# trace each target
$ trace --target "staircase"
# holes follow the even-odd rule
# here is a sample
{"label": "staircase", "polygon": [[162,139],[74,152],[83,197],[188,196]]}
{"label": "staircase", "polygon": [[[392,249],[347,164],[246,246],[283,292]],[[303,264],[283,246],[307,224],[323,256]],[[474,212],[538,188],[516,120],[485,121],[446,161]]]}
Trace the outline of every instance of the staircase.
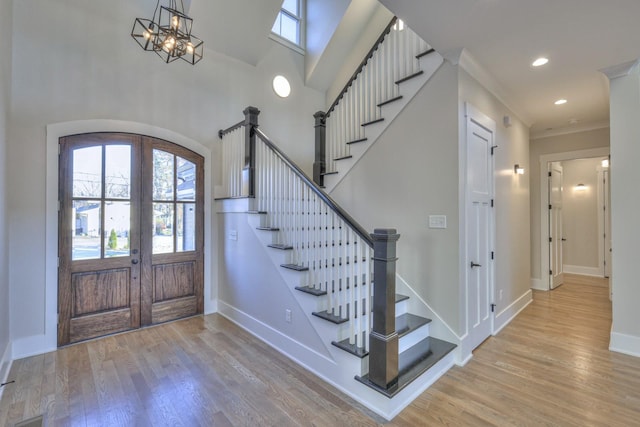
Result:
{"label": "staircase", "polygon": [[314,181],[329,193],[340,182],[395,118],[435,73],[443,62],[443,57],[432,48],[401,21],[394,17],[388,25],[335,100],[326,112],[317,112],[314,116],[316,120],[316,157],[314,165]]}
{"label": "staircase", "polygon": [[[247,197],[249,201],[247,216],[256,236],[318,335],[336,367],[332,372],[324,372],[324,378],[383,416],[392,417],[452,366],[455,345],[430,335],[431,319],[411,313],[409,296],[396,293],[395,248],[399,236],[394,229],[377,229],[370,234],[326,194],[342,178],[384,129],[384,123],[392,120],[442,63],[442,58],[405,28],[402,37],[392,34],[400,27],[394,19],[326,115],[316,113],[316,137],[321,136],[321,147],[317,146],[313,180],[288,158],[258,127],[258,109],[250,107],[245,110],[245,120],[219,133],[222,140],[222,194],[216,195],[231,198]],[[399,59],[400,65],[381,59],[383,53],[394,59],[388,44],[390,40],[397,45],[409,47],[410,60]],[[385,73],[376,71],[381,67],[389,70]],[[322,156],[333,159],[326,163]]]}

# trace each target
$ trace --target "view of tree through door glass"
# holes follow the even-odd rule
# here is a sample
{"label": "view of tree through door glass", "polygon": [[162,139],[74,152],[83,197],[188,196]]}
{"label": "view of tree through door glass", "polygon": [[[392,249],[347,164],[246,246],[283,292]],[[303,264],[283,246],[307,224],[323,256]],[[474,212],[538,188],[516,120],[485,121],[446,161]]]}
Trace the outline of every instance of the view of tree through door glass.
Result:
{"label": "view of tree through door glass", "polygon": [[72,220],[71,228],[72,240],[72,260],[97,259],[130,255],[131,203],[131,146],[110,144],[73,149]]}
{"label": "view of tree through door glass", "polygon": [[196,167],[194,163],[165,151],[153,149],[153,254],[194,251],[196,247],[195,243],[196,175]]}

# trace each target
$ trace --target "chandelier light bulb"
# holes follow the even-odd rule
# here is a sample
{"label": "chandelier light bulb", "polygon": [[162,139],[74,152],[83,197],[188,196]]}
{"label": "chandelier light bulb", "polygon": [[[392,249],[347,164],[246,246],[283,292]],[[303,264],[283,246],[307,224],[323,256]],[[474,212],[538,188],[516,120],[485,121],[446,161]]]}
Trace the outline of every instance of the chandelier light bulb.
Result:
{"label": "chandelier light bulb", "polygon": [[175,15],[174,15],[171,20],[171,24],[174,29],[179,27],[179,17]]}
{"label": "chandelier light bulb", "polygon": [[192,43],[190,42],[188,42],[186,49],[189,54],[193,54],[194,52],[194,48]]}

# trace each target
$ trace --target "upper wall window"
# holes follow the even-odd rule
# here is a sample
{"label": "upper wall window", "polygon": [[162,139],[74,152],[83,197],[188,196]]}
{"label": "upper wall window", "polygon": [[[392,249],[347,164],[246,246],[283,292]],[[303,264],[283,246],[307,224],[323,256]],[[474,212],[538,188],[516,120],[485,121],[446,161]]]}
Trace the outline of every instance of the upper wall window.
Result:
{"label": "upper wall window", "polygon": [[276,36],[278,41],[286,41],[291,43],[295,46],[289,46],[299,49],[303,47],[304,11],[304,0],[284,0],[281,9],[278,14],[272,28],[272,33]]}

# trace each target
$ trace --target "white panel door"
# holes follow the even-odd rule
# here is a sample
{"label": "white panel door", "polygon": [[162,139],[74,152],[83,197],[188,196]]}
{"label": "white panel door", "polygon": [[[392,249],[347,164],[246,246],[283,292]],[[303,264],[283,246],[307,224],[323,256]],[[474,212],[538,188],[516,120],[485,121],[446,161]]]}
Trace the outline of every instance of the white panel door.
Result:
{"label": "white panel door", "polygon": [[563,221],[562,217],[563,169],[560,162],[552,162],[550,166],[549,187],[549,217],[550,273],[550,288],[554,289],[562,284],[564,279],[563,274]]}
{"label": "white panel door", "polygon": [[491,254],[493,243],[493,210],[492,206],[493,190],[493,163],[491,153],[494,137],[493,133],[469,117],[467,121],[467,173],[466,212],[467,252],[466,256],[468,308],[468,329],[470,348],[475,348],[491,335],[493,319],[491,309],[493,297]]}

